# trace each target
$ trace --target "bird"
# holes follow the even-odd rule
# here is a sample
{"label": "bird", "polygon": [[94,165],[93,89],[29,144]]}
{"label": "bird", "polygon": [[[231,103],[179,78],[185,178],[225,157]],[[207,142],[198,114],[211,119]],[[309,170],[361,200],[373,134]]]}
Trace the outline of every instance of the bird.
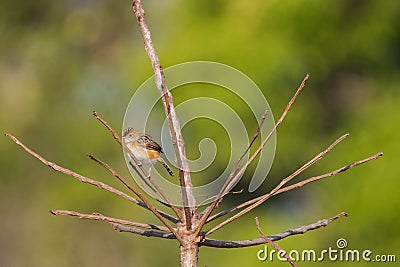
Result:
{"label": "bird", "polygon": [[[173,176],[173,173],[171,169],[166,163],[161,156],[163,152],[162,148],[150,135],[141,133],[136,130],[132,128],[127,128],[123,134],[123,141],[126,146],[132,153],[141,164],[146,165],[150,165],[149,173],[151,168],[154,164],[158,162],[162,164],[169,174],[171,176]],[[128,154],[130,158],[132,157]]]}

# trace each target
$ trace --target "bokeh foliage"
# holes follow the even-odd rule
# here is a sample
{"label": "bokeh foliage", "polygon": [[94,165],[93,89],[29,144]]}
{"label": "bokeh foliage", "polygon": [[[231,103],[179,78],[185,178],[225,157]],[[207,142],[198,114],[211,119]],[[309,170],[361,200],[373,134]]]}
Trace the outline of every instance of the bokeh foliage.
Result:
{"label": "bokeh foliage", "polygon": [[[399,261],[400,238],[398,233],[400,190],[399,144],[400,54],[400,2],[396,0],[280,1],[269,0],[241,1],[237,0],[159,1],[144,1],[150,28],[163,66],[194,60],[216,61],[230,65],[244,72],[261,87],[277,117],[307,71],[311,73],[311,80],[279,131],[276,159],[265,185],[256,194],[262,193],[325,147],[339,135],[349,131],[352,136],[301,177],[318,174],[381,151],[385,152],[385,157],[337,176],[272,199],[254,212],[215,234],[215,238],[231,239],[250,238],[258,235],[253,218],[259,216],[265,232],[271,234],[347,211],[351,216],[315,232],[285,240],[279,243],[285,249],[323,249],[334,246],[338,238],[346,238],[350,249],[370,249],[376,254],[396,254]],[[128,176],[120,149],[105,130],[90,115],[95,109],[119,130],[125,109],[134,90],[152,74],[129,2],[101,1],[52,1],[46,0],[21,2],[4,0],[0,4],[0,123],[2,131],[13,133],[36,151],[53,161],[89,176],[119,186],[107,173],[85,158],[85,154],[92,152]],[[157,222],[150,214],[107,193],[76,182],[69,177],[52,172],[3,137],[0,142],[0,207],[1,213],[0,266],[132,266],[178,265],[178,245],[172,241],[162,241],[113,232],[106,224],[52,217],[47,211],[54,208],[73,209],[84,212],[101,212],[107,215],[141,221]],[[200,266],[258,266],[271,263],[257,261],[256,254],[261,247],[231,250],[200,248]],[[239,197],[229,197],[224,206],[255,195],[244,193]],[[188,137],[205,127],[200,124],[185,133]],[[334,266],[348,266],[346,262],[325,262]],[[274,266],[289,266],[285,263],[273,262]],[[307,262],[299,265],[310,266],[321,264]],[[370,263],[360,262],[356,266],[369,266]]]}

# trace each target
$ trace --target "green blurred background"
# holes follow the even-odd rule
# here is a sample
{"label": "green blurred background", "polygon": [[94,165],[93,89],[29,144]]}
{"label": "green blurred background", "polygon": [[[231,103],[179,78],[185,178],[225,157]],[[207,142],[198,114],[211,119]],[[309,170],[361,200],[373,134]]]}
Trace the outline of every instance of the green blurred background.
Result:
{"label": "green blurred background", "polygon": [[[153,0],[144,2],[147,18],[163,67],[194,60],[217,61],[237,68],[254,80],[263,91],[277,118],[306,72],[312,73],[310,81],[279,131],[275,163],[263,187],[252,194],[244,193],[240,196],[228,197],[222,206],[226,207],[264,192],[327,146],[332,140],[349,131],[351,136],[300,178],[322,173],[384,150],[385,157],[336,176],[274,198],[246,216],[210,236],[225,239],[245,239],[259,236],[253,219],[259,215],[264,232],[271,234],[326,218],[345,210],[350,215],[322,229],[283,240],[279,244],[287,250],[336,248],[337,238],[346,238],[349,249],[370,250],[375,254],[394,254],[400,260],[399,210],[400,164],[396,163],[400,149],[398,141],[400,86],[400,0],[277,1],[270,0],[240,1],[216,1]],[[152,72],[129,2],[101,1],[54,1],[46,0],[21,2],[4,0],[0,4],[0,121],[2,133],[11,132],[33,149],[52,161],[88,176],[122,188],[108,173],[91,162],[85,155],[91,152],[113,166],[123,174],[128,175],[121,151],[109,134],[90,114],[94,109],[119,131],[121,127],[125,109],[133,92]],[[179,266],[179,248],[175,241],[153,239],[118,233],[105,223],[51,216],[49,209],[70,209],[88,213],[97,211],[107,215],[136,221],[159,223],[149,213],[107,192],[78,182],[70,177],[54,172],[23,151],[4,136],[0,141],[0,217],[0,266],[162,266]],[[224,249],[200,248],[199,266],[288,266],[287,262],[259,262],[255,253],[264,246],[242,249]],[[347,262],[325,262],[326,266],[349,266]],[[304,262],[299,266],[316,266],[323,263]],[[358,262],[354,266],[369,266],[374,263]],[[381,263],[380,266],[395,266],[395,263]],[[242,185],[245,189],[248,182],[245,177]]]}

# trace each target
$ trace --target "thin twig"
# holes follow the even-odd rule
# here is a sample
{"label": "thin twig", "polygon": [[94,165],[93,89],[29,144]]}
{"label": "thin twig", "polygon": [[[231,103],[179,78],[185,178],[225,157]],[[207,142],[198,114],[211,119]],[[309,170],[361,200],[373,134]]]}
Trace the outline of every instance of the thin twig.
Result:
{"label": "thin twig", "polygon": [[162,232],[151,230],[144,230],[131,227],[116,223],[110,223],[113,227],[116,230],[120,232],[127,232],[136,234],[148,237],[153,237],[169,239],[176,239],[176,237],[174,234]]}
{"label": "thin twig", "polygon": [[[273,241],[277,241],[293,235],[303,234],[309,231],[318,229],[319,228],[327,226],[330,223],[343,216],[347,216],[347,213],[343,212],[331,218],[319,220],[315,223],[308,225],[285,231],[274,235],[268,236],[269,239]],[[210,239],[211,238],[206,238],[201,241],[201,245],[206,246],[218,248],[240,248],[254,246],[267,243],[264,238],[260,237],[260,238],[251,239],[247,240],[229,241]]]}
{"label": "thin twig", "polygon": [[[110,186],[104,183],[94,180],[88,178],[74,172],[68,169],[62,167],[54,163],[47,160],[27,147],[11,134],[7,133],[6,136],[12,140],[21,147],[27,152],[39,160],[44,164],[48,166],[54,170],[71,176],[81,181],[82,182],[97,186],[108,191],[118,195],[126,199],[127,199],[136,204],[140,204],[138,200]],[[153,213],[172,233],[176,234],[175,230],[172,227],[166,219],[150,204],[145,202],[145,207],[153,212]],[[181,241],[179,236],[176,238]]]}
{"label": "thin twig", "polygon": [[[182,220],[181,212],[180,211],[176,206],[172,205],[172,204],[168,197],[162,189],[151,177],[150,173],[146,170],[143,167],[141,163],[136,157],[131,150],[127,148],[125,144],[122,145],[124,149],[136,163],[136,167],[137,165],[144,173],[145,177],[144,177],[135,169],[136,173],[140,176],[141,179],[147,183],[147,180],[152,185],[151,189],[152,189],[166,202],[167,206],[171,207],[180,220]],[[131,167],[135,167],[134,166],[131,161],[130,163]]]}
{"label": "thin twig", "polygon": [[221,189],[220,191],[220,195],[221,197],[215,199],[218,200],[218,201],[214,209],[219,206],[217,205],[221,202],[223,197],[228,193],[231,183],[231,182],[238,170],[242,161],[245,157],[251,148],[261,131],[261,129],[264,123],[269,110],[268,107],[264,112],[261,118],[255,133],[254,134],[249,144],[238,160],[235,164],[224,185]]}
{"label": "thin twig", "polygon": [[[247,147],[238,160],[234,166],[229,176],[228,177],[227,182],[229,183],[236,173],[239,168],[242,161],[249,151],[255,141],[259,135],[261,131],[261,129],[264,123],[269,110],[270,109],[266,109],[263,114],[260,120],[260,122],[255,133],[252,138],[252,139]],[[222,190],[225,190],[225,186],[224,186]]]}
{"label": "thin twig", "polygon": [[108,123],[101,117],[100,116],[96,111],[93,111],[93,116],[103,124],[111,133],[116,141],[121,145],[122,145],[122,140],[114,129],[110,127]]}
{"label": "thin twig", "polygon": [[178,166],[181,191],[182,203],[184,208],[185,218],[185,224],[188,231],[192,228],[192,219],[191,219],[195,212],[195,199],[192,190],[192,185],[189,166],[187,161],[183,137],[182,137],[180,124],[173,103],[172,96],[167,87],[164,73],[157,54],[154,47],[151,36],[151,33],[145,20],[145,14],[141,0],[133,0],[133,11],[135,15],[144,40],[144,46],[150,60],[153,68],[156,86],[161,96],[166,116],[168,120],[170,132]]}
{"label": "thin twig", "polygon": [[105,216],[99,213],[86,214],[77,212],[76,211],[62,210],[51,210],[50,212],[54,215],[65,215],[77,217],[81,219],[86,219],[103,221],[111,223],[116,223],[124,225],[130,225],[128,226],[138,227],[146,229],[150,229],[162,231],[171,233],[170,232],[170,231],[167,227],[163,226],[154,225],[154,224],[143,223],[133,222],[128,220],[124,220],[111,217]]}
{"label": "thin twig", "polygon": [[54,170],[71,176],[75,178],[84,183],[87,183],[93,185],[110,192],[118,195],[134,203],[143,207],[146,207],[144,203],[108,185],[98,181],[85,177],[70,170],[62,167],[54,163],[47,160],[33,151],[27,147],[22,143],[14,136],[8,133],[4,135],[9,138],[14,142],[25,150],[29,154],[33,156],[39,160],[44,164],[48,166]]}
{"label": "thin twig", "polygon": [[[237,195],[243,193],[244,189],[242,187],[240,190],[236,191],[232,191],[228,192],[228,194]],[[201,205],[206,203],[212,199],[213,199],[217,196],[212,196],[204,200],[200,203],[196,209],[197,210]],[[203,211],[198,214],[199,218],[205,214],[210,207],[209,205],[208,207],[206,207]]]}
{"label": "thin twig", "polygon": [[[252,210],[260,205],[273,195],[276,195],[280,188],[281,183],[271,191],[271,192],[260,197],[250,206],[222,222],[216,226],[206,232],[206,235],[210,234],[214,232],[222,227],[238,218]],[[384,154],[381,151],[380,153],[359,161],[352,163],[334,171],[318,176],[310,178],[304,181],[303,185],[323,178],[332,176],[345,171],[351,168],[367,162],[378,158]],[[287,191],[289,190],[284,190]],[[253,201],[255,200],[250,200]]]}
{"label": "thin twig", "polygon": [[94,156],[93,154],[88,154],[87,156],[92,160],[99,164],[99,165],[103,167],[107,170],[115,177],[120,181],[130,190],[136,195],[140,198],[144,197],[143,196],[140,192],[130,185],[125,178],[124,178],[117,172],[107,164]]}
{"label": "thin twig", "polygon": [[273,247],[278,251],[282,253],[283,251],[283,255],[292,266],[297,267],[297,266],[294,262],[289,256],[278,244],[267,237],[263,232],[260,226],[259,222],[258,217],[255,217],[255,221],[257,229],[261,235],[261,236],[267,243]]}
{"label": "thin twig", "polygon": [[[88,157],[106,169],[115,177],[119,180],[130,190],[140,199],[148,206],[150,204],[144,196],[144,195],[137,190],[129,184],[125,178],[124,178],[113,169],[107,164],[95,157],[94,155],[90,154],[89,153]],[[180,211],[177,208],[171,205],[169,205],[179,218]],[[176,223],[179,220],[175,218],[174,218]]]}
{"label": "thin twig", "polygon": [[[270,109],[266,109],[263,114],[257,128],[255,133],[252,138],[249,144],[238,160],[235,164],[223,187],[222,187],[220,191],[217,195],[210,197],[198,204],[197,208],[201,206],[202,206],[202,204],[214,198],[214,201],[218,201],[213,209],[217,208],[219,203],[221,203],[223,196],[226,196],[227,193],[224,194],[226,188],[235,174],[239,168],[242,161],[248,152],[259,135],[261,131],[262,125],[263,125],[269,110]],[[199,214],[200,217],[207,213],[208,210],[212,208],[212,205],[210,205]],[[233,192],[233,194],[242,193],[244,189],[242,189],[238,192]],[[222,197],[217,197],[220,196]]]}
{"label": "thin twig", "polygon": [[[240,177],[243,174],[247,168],[258,155],[262,150],[271,137],[276,131],[276,130],[283,121],[284,120],[292,105],[298,96],[301,91],[305,86],[310,76],[308,73],[307,73],[300,85],[293,96],[288,103],[284,111],[279,119],[273,128],[258,148],[253,154],[250,158],[234,177],[233,179],[232,177],[231,185],[233,185]],[[229,185],[227,188],[231,187]]]}
{"label": "thin twig", "polygon": [[[278,187],[282,187],[283,185],[291,180],[321,159],[337,145],[342,141],[350,135],[348,133],[343,135],[337,139],[328,147],[323,151],[318,154],[290,175],[282,180],[275,189]],[[234,207],[232,207],[224,211],[222,211],[216,214],[209,218],[210,219],[206,222],[209,222],[243,207],[247,206],[254,203],[258,201],[263,197],[269,194],[271,194],[271,192],[269,193],[245,202],[238,205]]]}
{"label": "thin twig", "polygon": [[289,186],[284,187],[274,193],[273,195],[275,195],[297,188],[301,187],[309,183],[325,178],[330,177],[339,173],[346,171],[351,168],[367,162],[373,160],[377,159],[382,156],[383,156],[383,152],[380,152],[372,156],[359,161],[355,162],[352,163],[342,167],[334,171],[317,176],[309,178]]}
{"label": "thin twig", "polygon": [[219,193],[217,197],[207,210],[207,211],[202,217],[198,226],[196,230],[196,235],[200,234],[200,233],[207,221],[212,212],[215,208],[219,202],[219,198],[223,197],[223,196],[230,187],[234,185],[244,172],[247,168],[258,155],[264,147],[268,141],[275,132],[277,128],[282,122],[286,116],[292,105],[301,91],[305,86],[306,83],[310,76],[308,73],[307,73],[293,96],[288,103],[284,111],[279,119],[273,128],[257,149],[250,158],[238,172],[235,171],[236,175],[229,180],[226,185]]}

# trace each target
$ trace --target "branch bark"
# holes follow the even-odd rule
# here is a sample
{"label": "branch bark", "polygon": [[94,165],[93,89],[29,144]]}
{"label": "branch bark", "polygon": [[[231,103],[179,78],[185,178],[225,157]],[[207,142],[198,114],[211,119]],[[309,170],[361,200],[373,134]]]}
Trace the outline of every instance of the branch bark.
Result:
{"label": "branch bark", "polygon": [[[294,235],[303,234],[309,231],[318,229],[326,226],[330,223],[344,216],[349,216],[344,212],[337,215],[327,219],[323,219],[316,222],[312,224],[285,231],[271,236],[266,236],[273,241],[277,241],[290,236]],[[254,246],[267,243],[261,236],[260,238],[251,239],[247,240],[231,241],[218,240],[214,239],[206,238],[201,242],[201,245],[218,248],[240,248]]]}
{"label": "branch bark", "polygon": [[[326,154],[333,149],[333,148],[347,137],[350,135],[348,134],[344,134],[346,135],[343,135],[332,143],[328,148],[321,152],[308,162],[298,169],[288,177],[281,181],[283,184],[285,180],[288,181],[294,178],[309,167],[316,163],[319,160]],[[253,201],[251,204],[261,199],[262,196],[259,197],[241,204],[237,206],[221,212],[211,217],[206,221],[209,222],[229,213],[235,210],[240,207],[247,206],[246,203],[250,203],[248,202]]]}
{"label": "branch bark", "polygon": [[192,217],[194,216],[196,204],[192,189],[192,184],[190,174],[190,169],[186,157],[184,142],[179,121],[173,103],[172,96],[167,87],[164,72],[153,44],[150,31],[145,20],[145,14],[141,0],[133,0],[133,11],[135,15],[143,37],[145,49],[151,62],[154,74],[156,86],[160,93],[169,125],[170,132],[174,148],[179,171],[179,175],[181,190],[182,203],[184,208],[186,230],[190,230],[192,227]]}
{"label": "branch bark", "polygon": [[147,230],[139,229],[132,227],[127,226],[117,223],[111,223],[111,226],[112,224],[114,230],[116,230],[120,232],[127,232],[148,237],[154,237],[168,239],[176,239],[176,237],[174,234],[168,233],[152,230]]}
{"label": "branch bark", "polygon": [[312,177],[296,184],[288,187],[289,189],[283,188],[281,192],[279,191],[283,185],[289,181],[292,175],[286,178],[272,190],[268,193],[257,198],[246,202],[238,206],[244,207],[245,206],[250,206],[229,218],[219,224],[206,232],[205,235],[208,235],[212,233],[247,213],[257,207],[263,203],[272,196],[282,192],[288,191],[297,187],[300,187],[308,183],[332,176],[345,171],[351,168],[367,162],[378,158],[384,154],[381,152],[377,154],[367,158],[347,165],[334,171],[318,176]]}
{"label": "branch bark", "polygon": [[[287,237],[295,235],[303,234],[309,231],[315,230],[326,226],[332,222],[342,217],[347,217],[348,213],[342,212],[332,217],[327,219],[323,219],[311,224],[288,230],[272,235],[266,237],[273,241],[278,241]],[[262,237],[252,239],[244,240],[221,240],[206,238],[200,241],[200,246],[204,246],[218,248],[241,248],[255,246],[267,243],[267,241]],[[175,236],[173,234],[163,233],[156,231],[151,231],[151,232],[115,223],[113,223],[114,229],[115,229],[121,232],[125,232],[142,235],[162,238],[167,239],[175,239]]]}
{"label": "branch bark", "polygon": [[255,220],[256,225],[257,229],[261,235],[261,236],[264,240],[265,241],[270,245],[276,249],[276,250],[280,252],[282,251],[284,252],[283,255],[287,260],[293,267],[297,267],[297,266],[294,262],[284,250],[276,243],[267,237],[262,230],[259,223],[258,217],[256,217]]}
{"label": "branch bark", "polygon": [[[216,198],[213,202],[207,209],[205,213],[202,217],[196,230],[197,236],[202,230],[212,212],[225,194],[228,193],[230,187],[235,184],[247,168],[258,155],[264,147],[273,134],[275,133],[277,128],[282,122],[286,116],[292,105],[301,91],[304,87],[310,76],[308,73],[307,73],[293,96],[288,103],[284,111],[279,119],[273,128],[257,149],[249,159],[239,171],[237,171],[238,168],[243,156],[239,158],[238,162],[233,169],[228,178],[225,184],[220,191]],[[257,137],[260,130],[260,126],[259,126],[254,136]],[[254,142],[254,138],[250,144],[250,145]],[[266,113],[262,116],[265,118]],[[249,149],[244,150],[249,152]]]}
{"label": "branch bark", "polygon": [[163,226],[160,226],[152,224],[145,223],[133,222],[128,220],[124,220],[111,217],[105,216],[99,213],[94,213],[90,214],[80,213],[75,211],[63,210],[51,210],[50,212],[54,215],[66,215],[80,218],[81,219],[86,219],[104,221],[110,223],[117,223],[117,224],[130,226],[142,228],[146,229],[150,229],[162,231],[171,233],[170,232],[170,231],[167,227]]}
{"label": "branch bark", "polygon": [[[272,196],[278,195],[278,194],[286,192],[293,189],[301,187],[312,182],[318,181],[318,180],[330,177],[345,171],[351,168],[379,158],[379,157],[383,156],[383,152],[380,152],[372,156],[364,159],[344,166],[334,171],[330,172],[317,176],[311,177],[299,182],[289,186],[284,187],[280,189],[271,195]],[[259,201],[264,198],[271,193],[267,194],[263,195],[247,201],[235,206],[220,212],[212,216],[207,222],[209,222],[228,214],[240,209],[258,202]]]}

